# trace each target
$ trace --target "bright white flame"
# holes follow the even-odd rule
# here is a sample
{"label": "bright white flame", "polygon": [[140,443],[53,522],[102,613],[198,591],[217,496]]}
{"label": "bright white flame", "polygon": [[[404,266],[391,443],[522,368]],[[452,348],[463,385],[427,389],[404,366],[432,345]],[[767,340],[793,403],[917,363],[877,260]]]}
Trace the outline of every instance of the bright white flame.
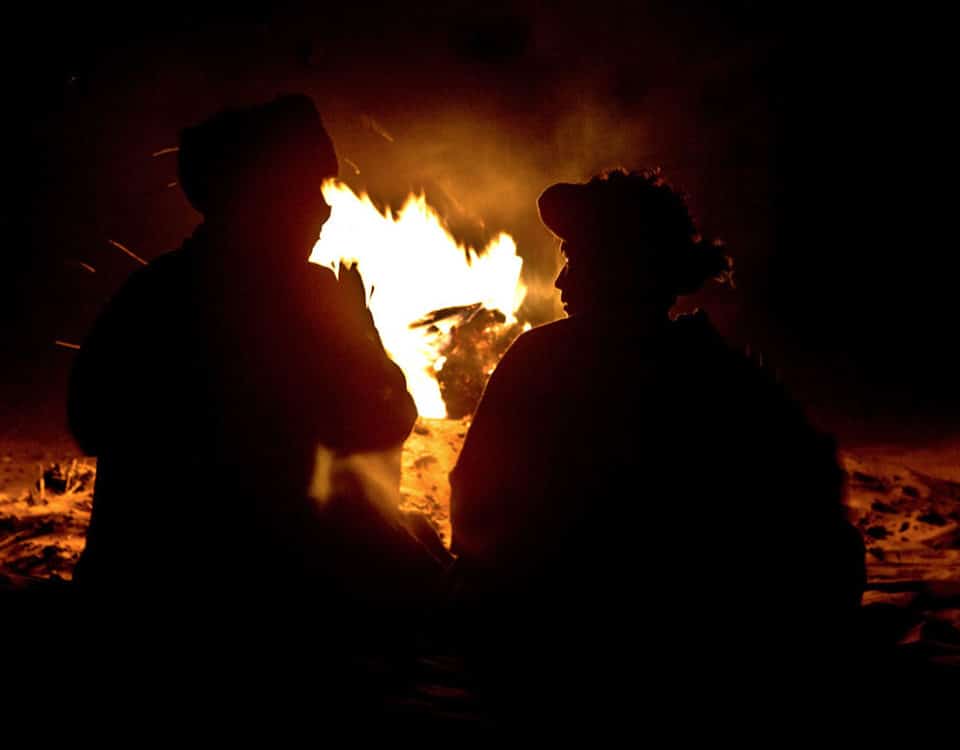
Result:
{"label": "bright white flame", "polygon": [[512,236],[501,232],[480,253],[455,241],[424,196],[410,195],[395,217],[390,208],[382,215],[366,193],[358,197],[347,185],[331,179],[323,184],[323,195],[333,210],[312,253],[310,261],[335,268],[338,261],[356,261],[366,285],[370,310],[387,352],[402,369],[421,416],[436,418],[447,417],[436,376],[443,336],[449,332],[450,323],[438,323],[440,334],[428,332],[426,325],[411,329],[410,324],[439,309],[481,303],[487,308],[501,311],[512,324],[527,291],[520,279],[522,264]]}

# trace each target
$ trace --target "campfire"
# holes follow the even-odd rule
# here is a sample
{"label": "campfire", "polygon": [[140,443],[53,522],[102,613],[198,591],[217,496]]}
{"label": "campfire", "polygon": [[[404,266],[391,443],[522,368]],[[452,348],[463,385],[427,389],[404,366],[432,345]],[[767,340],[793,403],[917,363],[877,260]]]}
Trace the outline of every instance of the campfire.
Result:
{"label": "campfire", "polygon": [[487,378],[507,346],[523,329],[515,316],[527,292],[520,278],[522,263],[511,235],[500,232],[480,252],[457,241],[423,195],[410,195],[395,215],[389,207],[383,214],[366,194],[356,195],[346,184],[330,179],[322,190],[333,211],[311,256],[313,262],[335,268],[339,261],[356,262],[367,288],[369,308],[388,354],[402,369],[421,416],[429,418],[464,417],[472,413]]}
{"label": "campfire", "polygon": [[403,449],[400,509],[426,514],[447,544],[450,539],[448,475],[456,460],[471,417],[488,379],[506,348],[528,326],[516,318],[527,291],[520,279],[522,264],[512,236],[501,232],[479,251],[456,240],[423,195],[410,195],[398,211],[380,211],[367,194],[358,195],[340,181],[329,180],[322,190],[333,211],[311,256],[313,262],[336,269],[338,262],[355,262],[366,284],[369,308],[388,354],[402,369],[421,418]]}

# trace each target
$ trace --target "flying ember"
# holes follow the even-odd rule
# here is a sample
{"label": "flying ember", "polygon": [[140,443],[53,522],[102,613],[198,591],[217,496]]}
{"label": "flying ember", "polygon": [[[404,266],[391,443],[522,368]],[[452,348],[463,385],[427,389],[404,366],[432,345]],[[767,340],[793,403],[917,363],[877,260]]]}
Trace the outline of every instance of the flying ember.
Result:
{"label": "flying ember", "polygon": [[347,185],[333,179],[324,183],[323,194],[333,211],[311,255],[311,262],[336,268],[338,261],[356,262],[367,287],[368,304],[387,352],[403,371],[421,417],[446,418],[447,411],[437,378],[445,363],[444,351],[452,327],[480,309],[502,313],[504,326],[515,326],[517,311],[527,292],[520,279],[522,260],[517,254],[515,240],[505,232],[497,235],[479,252],[458,242],[447,230],[443,221],[422,195],[410,195],[395,216],[389,208],[382,214],[366,194],[356,195]]}

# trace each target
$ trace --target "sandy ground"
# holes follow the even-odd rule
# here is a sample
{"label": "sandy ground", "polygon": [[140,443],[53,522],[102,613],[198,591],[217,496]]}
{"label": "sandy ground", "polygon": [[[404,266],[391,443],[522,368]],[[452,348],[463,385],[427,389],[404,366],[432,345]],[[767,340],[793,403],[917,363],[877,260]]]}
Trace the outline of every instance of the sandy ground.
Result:
{"label": "sandy ground", "polygon": [[445,544],[449,548],[451,530],[449,512],[450,489],[448,476],[462,447],[464,438],[469,425],[468,420],[421,419],[405,444],[402,456],[402,476],[400,489],[402,500],[401,509],[419,512],[429,516]]}
{"label": "sandy ground", "polygon": [[13,438],[0,442],[0,576],[7,574],[45,578],[58,577],[69,579],[84,544],[84,536],[90,517],[96,466],[95,459],[83,456],[77,448],[65,440],[51,445],[28,439],[24,440]]}
{"label": "sandy ground", "polygon": [[[884,447],[875,449],[863,448],[841,455],[848,479],[847,500],[850,517],[866,539],[869,582],[864,598],[865,609],[877,614],[901,648],[921,654],[922,658],[960,669],[960,470],[949,454],[928,450],[913,453]],[[41,442],[7,437],[0,444],[0,583],[13,584],[24,577],[69,579],[81,549],[91,507],[96,462],[84,456],[67,440]],[[404,448],[402,459],[401,507],[428,515],[448,546],[450,539],[448,475],[461,448],[469,423],[455,420],[420,420]]]}
{"label": "sandy ground", "polygon": [[[0,575],[69,579],[84,544],[84,536],[90,517],[96,468],[96,459],[84,456],[72,442],[66,439],[40,440],[13,436],[0,440]],[[427,515],[447,546],[450,542],[449,487],[447,476],[459,453],[468,425],[467,421],[420,419],[403,449],[400,509]]]}
{"label": "sandy ground", "polygon": [[901,652],[915,656],[919,659],[956,670],[960,682],[960,486],[955,465],[924,450],[918,453],[882,449],[843,456],[848,482],[847,500],[851,518],[862,533],[867,546],[868,587],[863,600],[865,610],[874,615],[874,620],[886,624],[889,636],[896,639]]}

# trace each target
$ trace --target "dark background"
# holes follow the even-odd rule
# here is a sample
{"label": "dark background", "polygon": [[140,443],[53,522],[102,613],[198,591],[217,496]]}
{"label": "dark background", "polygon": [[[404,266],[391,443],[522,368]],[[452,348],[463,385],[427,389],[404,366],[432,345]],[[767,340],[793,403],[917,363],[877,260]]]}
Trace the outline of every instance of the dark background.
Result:
{"label": "dark background", "polygon": [[212,5],[178,2],[112,8],[31,6],[5,10],[2,26],[3,161],[0,278],[0,432],[62,426],[63,389],[72,354],[53,340],[80,341],[99,307],[136,264],[107,243],[116,239],[148,259],[176,246],[198,220],[175,185],[175,157],[151,155],[176,143],[178,130],[226,106],[260,101],[291,90],[313,95],[340,152],[342,178],[395,206],[408,191],[423,189],[459,238],[478,245],[502,229],[516,237],[531,291],[525,314],[536,323],[555,312],[549,290],[558,262],[554,242],[536,219],[535,199],[544,186],[559,180],[581,180],[608,166],[662,166],[670,180],[687,191],[704,235],[725,238],[737,263],[737,290],[708,292],[699,300],[731,341],[762,351],[820,423],[846,440],[922,442],[955,435],[960,401],[956,393],[954,289],[958,266],[948,203],[953,143],[950,23],[939,11],[865,8],[843,5],[655,1],[635,4],[450,2],[441,4],[289,3]]}

